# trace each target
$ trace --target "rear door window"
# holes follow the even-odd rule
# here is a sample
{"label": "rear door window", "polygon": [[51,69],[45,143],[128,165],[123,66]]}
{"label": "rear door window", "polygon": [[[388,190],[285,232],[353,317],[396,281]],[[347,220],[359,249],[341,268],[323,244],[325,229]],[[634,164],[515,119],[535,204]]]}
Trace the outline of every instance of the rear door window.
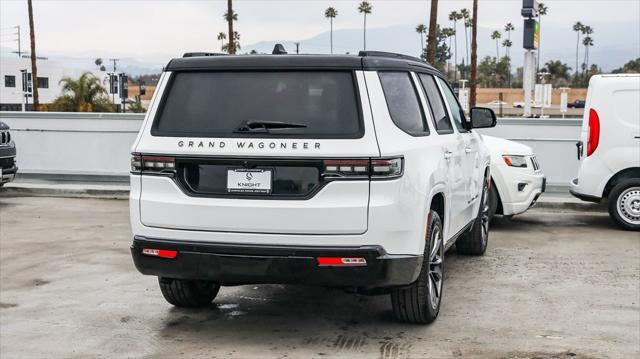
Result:
{"label": "rear door window", "polygon": [[421,136],[428,135],[429,133],[424,114],[420,104],[417,92],[410,75],[408,72],[379,72],[379,76],[382,86],[391,118],[396,126],[412,136]]}
{"label": "rear door window", "polygon": [[438,134],[448,134],[453,133],[453,128],[442,97],[433,76],[422,73],[418,75],[428,103],[434,122],[435,127]]}
{"label": "rear door window", "polygon": [[[353,73],[349,71],[237,71],[233,72],[177,72],[172,75],[152,128],[152,136],[231,137],[245,137],[254,135],[261,137],[342,138],[361,138],[364,132],[358,101],[357,91]],[[239,132],[240,127],[245,127],[250,122],[252,131]]]}

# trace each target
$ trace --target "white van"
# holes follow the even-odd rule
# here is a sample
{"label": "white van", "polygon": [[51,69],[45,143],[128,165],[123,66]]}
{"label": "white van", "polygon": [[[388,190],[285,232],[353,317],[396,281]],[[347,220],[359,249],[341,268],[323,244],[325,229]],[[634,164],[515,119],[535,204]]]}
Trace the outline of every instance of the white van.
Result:
{"label": "white van", "polygon": [[343,287],[390,293],[395,316],[406,322],[429,323],[437,317],[442,296],[445,249],[456,243],[457,252],[481,256],[487,248],[488,234],[489,153],[475,128],[495,126],[495,115],[491,109],[473,108],[468,120],[445,78],[434,68],[416,58],[390,53],[362,52],[358,56],[302,55],[192,56],[172,60],[166,67],[133,150],[130,200],[134,263],[141,273],[159,277],[160,288],[166,300],[175,306],[192,307],[210,304],[221,286],[262,283],[280,283]]}
{"label": "white van", "polygon": [[590,81],[583,120],[581,139],[577,144],[579,158],[581,162],[577,178],[572,179],[570,193],[583,200],[599,203],[608,199],[608,208],[611,218],[624,229],[640,230],[640,74],[626,74],[624,75],[597,75],[592,77]]}

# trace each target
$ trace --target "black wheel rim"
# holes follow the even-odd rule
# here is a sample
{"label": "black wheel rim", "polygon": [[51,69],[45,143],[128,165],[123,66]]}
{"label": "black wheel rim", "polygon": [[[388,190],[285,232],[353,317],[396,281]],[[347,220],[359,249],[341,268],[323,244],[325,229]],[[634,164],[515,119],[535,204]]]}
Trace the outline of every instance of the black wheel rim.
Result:
{"label": "black wheel rim", "polygon": [[481,208],[480,214],[481,236],[481,241],[484,246],[487,242],[489,230],[489,224],[490,220],[489,211],[490,206],[489,206],[487,186],[485,185],[483,189]]}
{"label": "black wheel rim", "polygon": [[434,310],[438,308],[441,299],[443,280],[443,270],[444,248],[441,229],[437,227],[433,229],[431,236],[432,237],[431,246],[429,252],[429,264],[428,287],[431,306]]}

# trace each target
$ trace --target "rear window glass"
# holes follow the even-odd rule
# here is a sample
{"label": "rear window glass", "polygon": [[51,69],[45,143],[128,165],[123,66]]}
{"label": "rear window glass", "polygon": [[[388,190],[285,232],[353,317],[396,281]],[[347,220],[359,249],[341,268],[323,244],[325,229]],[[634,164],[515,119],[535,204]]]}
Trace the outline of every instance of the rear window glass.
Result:
{"label": "rear window glass", "polygon": [[389,112],[392,120],[398,128],[413,136],[423,136],[429,133],[416,90],[413,85],[409,72],[379,72],[379,76],[388,107]]}
{"label": "rear window glass", "polygon": [[[245,71],[241,72],[178,72],[173,74],[153,126],[152,134],[159,136],[228,137],[243,137],[247,136],[268,137],[349,138],[358,138],[363,136],[363,128],[357,100],[356,89],[352,73],[347,71],[296,71],[288,72],[266,71]],[[251,123],[251,130],[246,131],[246,123]],[[237,132],[240,127],[245,127],[245,132]]]}

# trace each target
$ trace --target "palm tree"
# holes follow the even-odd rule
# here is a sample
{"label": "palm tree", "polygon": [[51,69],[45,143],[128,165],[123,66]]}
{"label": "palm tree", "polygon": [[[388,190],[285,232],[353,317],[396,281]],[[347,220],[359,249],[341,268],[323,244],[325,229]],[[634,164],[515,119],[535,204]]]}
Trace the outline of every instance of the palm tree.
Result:
{"label": "palm tree", "polygon": [[366,16],[372,12],[372,5],[367,1],[363,1],[359,4],[358,9],[359,13],[363,13],[364,15],[364,19],[363,34],[364,44],[363,49],[366,50]]}
{"label": "palm tree", "polygon": [[224,43],[224,39],[225,41],[227,38],[227,36],[225,32],[219,32],[219,34],[217,36],[217,41],[218,39],[221,43],[221,47],[220,47],[223,52]]}
{"label": "palm tree", "polygon": [[594,45],[594,42],[592,37],[590,36],[586,36],[583,40],[583,44],[585,47],[585,60],[584,65],[585,63],[585,69],[588,69],[589,67],[589,48]]}
{"label": "palm tree", "polygon": [[499,40],[501,37],[502,36],[500,32],[496,30],[491,35],[491,39],[496,41],[496,55],[497,53],[496,61],[499,61],[500,58],[499,53]]}
{"label": "palm tree", "polygon": [[32,90],[34,111],[38,111],[39,105],[39,98],[37,82],[37,69],[36,60],[35,37],[33,15],[32,0],[28,0],[28,12],[30,31],[31,62],[32,74]]}
{"label": "palm tree", "polygon": [[468,9],[465,8],[461,9],[460,14],[462,15],[464,28],[465,32],[465,41],[466,61],[467,66],[469,63],[469,53],[468,32],[467,28],[471,27],[470,14]]}
{"label": "palm tree", "polygon": [[227,0],[227,10],[224,15],[224,19],[228,22],[228,38],[229,40],[227,48],[229,54],[235,54],[236,52],[235,35],[236,33],[233,28],[233,22],[238,20],[238,14],[233,11],[232,0]]}
{"label": "palm tree", "polygon": [[[512,44],[510,40],[510,36],[511,32],[515,30],[515,26],[511,23],[510,22],[506,24],[504,30],[507,34],[507,39],[510,44],[511,45],[507,46],[507,51],[506,56],[510,56],[510,48]],[[504,43],[503,41],[503,45],[504,47]]]}
{"label": "palm tree", "polygon": [[[548,13],[548,9],[546,5],[544,3],[540,2],[538,5],[538,23],[541,30],[541,17],[547,14]],[[541,51],[541,38],[542,36],[540,34],[537,57],[537,72],[539,72],[540,59]]]}
{"label": "palm tree", "polygon": [[103,59],[102,58],[98,58],[96,59],[95,59],[94,63],[98,68],[99,70],[100,68],[101,67],[103,63]]}
{"label": "palm tree", "polygon": [[332,55],[333,53],[333,19],[338,16],[338,12],[334,7],[330,7],[325,10],[324,16],[325,14],[325,18],[329,18],[330,20],[330,50]]}
{"label": "palm tree", "polygon": [[[507,39],[506,39],[502,42],[502,46],[506,48],[505,49],[506,54],[510,53],[509,52],[509,48],[513,45],[512,44],[511,40]],[[507,57],[508,57],[508,55],[504,55]]]}
{"label": "palm tree", "polygon": [[[587,25],[585,25],[582,30],[581,32],[585,37],[583,40],[583,46],[585,43],[584,39],[591,36],[590,35],[594,32],[592,27]],[[586,59],[587,55],[585,51],[585,57],[583,63],[584,66],[586,66]],[[583,75],[584,73],[585,69],[583,67]],[[585,50],[587,47],[588,46],[585,46]]]}
{"label": "palm tree", "polygon": [[561,80],[568,81],[570,77],[569,73],[571,69],[568,65],[558,60],[550,60],[545,65],[545,69],[550,75],[550,79],[552,84],[557,85]]}
{"label": "palm tree", "polygon": [[[452,28],[444,28],[440,31],[444,37],[444,38],[449,40],[449,44],[451,44],[451,38],[455,36],[455,30]],[[449,71],[450,67],[449,66],[450,62],[448,60],[447,62],[447,76],[449,75]],[[450,59],[451,55],[451,45],[449,45],[448,54]]]}
{"label": "palm tree", "polygon": [[478,9],[478,0],[473,0],[472,11],[472,32],[471,55],[471,62],[470,64],[471,68],[470,72],[471,74],[470,85],[469,108],[473,108],[476,104],[477,86],[477,31]]}
{"label": "palm tree", "polygon": [[240,34],[239,33],[234,31],[234,35],[233,40],[228,42],[222,46],[222,51],[226,51],[230,53],[229,50],[231,45],[230,45],[233,41],[234,51],[240,50],[241,48],[241,46],[239,42],[240,38]]}
{"label": "palm tree", "polygon": [[511,87],[511,66],[509,54],[511,45],[512,47],[512,42],[510,39],[506,39],[502,42],[502,46],[505,47],[506,56],[505,56],[508,62],[508,75],[507,73],[508,86]]}
{"label": "palm tree", "polygon": [[421,54],[424,53],[424,34],[426,33],[427,29],[425,25],[424,24],[420,24],[416,26],[416,32],[420,34],[421,52]]}
{"label": "palm tree", "polygon": [[430,16],[429,25],[429,31],[427,43],[427,62],[434,64],[436,59],[437,36],[437,32],[438,28],[437,24],[437,20],[438,0],[431,0]]}
{"label": "palm tree", "polygon": [[77,80],[69,77],[62,78],[59,83],[62,89],[62,95],[55,99],[52,107],[59,111],[68,112],[110,112],[114,109],[108,99],[107,90],[101,84],[99,79],[89,72],[84,72]]}
{"label": "palm tree", "polygon": [[576,54],[576,62],[575,73],[577,76],[579,69],[579,65],[578,61],[579,55],[579,49],[581,31],[582,33],[585,29],[585,26],[579,21],[573,25],[573,30],[577,33]]}
{"label": "palm tree", "polygon": [[457,54],[457,21],[462,19],[463,15],[455,11],[452,11],[449,15],[449,20],[454,22],[452,23],[454,23],[453,29],[454,49],[454,78],[457,82],[457,63],[458,59]]}

